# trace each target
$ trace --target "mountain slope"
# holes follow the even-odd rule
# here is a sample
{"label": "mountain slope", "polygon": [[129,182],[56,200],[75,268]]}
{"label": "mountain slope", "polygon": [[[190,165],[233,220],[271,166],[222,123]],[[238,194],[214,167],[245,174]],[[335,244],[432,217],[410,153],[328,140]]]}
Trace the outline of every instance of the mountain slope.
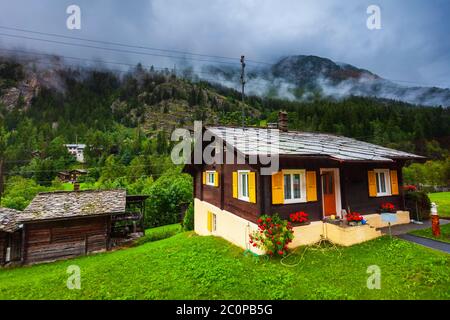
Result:
{"label": "mountain slope", "polygon": [[[340,99],[353,95],[359,96],[383,98],[402,101],[418,105],[450,107],[450,90],[433,87],[410,87],[401,85],[385,79],[367,70],[358,68],[349,64],[337,63],[325,58],[314,56],[297,55],[283,58],[272,66],[249,70],[247,85],[247,92],[250,94],[304,101],[318,96],[327,98]],[[238,89],[239,79],[239,70],[230,67],[216,66],[207,66],[206,72],[211,73],[217,77],[220,83]]]}

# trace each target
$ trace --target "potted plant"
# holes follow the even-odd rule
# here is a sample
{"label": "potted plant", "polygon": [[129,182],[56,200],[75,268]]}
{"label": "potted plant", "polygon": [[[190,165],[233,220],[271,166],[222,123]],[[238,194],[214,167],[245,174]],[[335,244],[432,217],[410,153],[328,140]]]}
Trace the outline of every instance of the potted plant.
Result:
{"label": "potted plant", "polygon": [[290,214],[290,221],[295,225],[302,225],[309,224],[308,215],[308,214],[302,211],[298,211],[300,212],[297,212]]}
{"label": "potted plant", "polygon": [[384,202],[386,203],[382,203],[381,206],[380,212],[383,213],[395,213],[396,211],[394,204],[393,204],[389,202]]}
{"label": "potted plant", "polygon": [[346,215],[346,219],[348,223],[348,225],[353,226],[360,225],[364,224],[364,220],[363,216],[356,212],[351,212]]}

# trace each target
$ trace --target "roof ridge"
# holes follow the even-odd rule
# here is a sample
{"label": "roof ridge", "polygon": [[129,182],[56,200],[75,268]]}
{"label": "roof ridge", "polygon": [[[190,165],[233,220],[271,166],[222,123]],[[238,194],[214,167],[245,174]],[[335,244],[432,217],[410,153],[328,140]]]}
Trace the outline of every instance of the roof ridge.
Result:
{"label": "roof ridge", "polygon": [[102,192],[121,191],[126,191],[126,189],[125,188],[122,188],[118,189],[98,189],[78,190],[59,190],[51,191],[39,192],[38,195],[53,194],[60,194],[79,193],[87,193]]}

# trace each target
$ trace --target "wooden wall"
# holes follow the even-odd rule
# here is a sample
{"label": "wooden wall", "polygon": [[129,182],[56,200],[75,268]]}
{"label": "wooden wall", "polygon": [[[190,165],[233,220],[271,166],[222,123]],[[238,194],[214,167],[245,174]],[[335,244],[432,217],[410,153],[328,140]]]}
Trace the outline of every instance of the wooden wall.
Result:
{"label": "wooden wall", "polygon": [[[368,194],[368,178],[367,171],[377,168],[385,168],[394,169],[398,171],[399,186],[403,185],[401,170],[404,162],[364,163],[348,163],[327,159],[319,158],[301,159],[294,157],[281,157],[280,162],[280,169],[303,169],[316,172],[317,201],[304,203],[272,205],[271,176],[261,176],[257,165],[240,165],[236,164],[226,165],[221,164],[198,166],[194,176],[194,191],[195,197],[231,212],[250,221],[256,221],[261,214],[278,214],[285,219],[289,219],[289,214],[299,211],[304,211],[309,214],[310,221],[317,221],[323,219],[322,206],[322,193],[320,173],[320,168],[339,168],[340,172],[341,200],[342,208],[350,206],[351,210],[364,214],[375,213],[382,202],[391,202],[399,209],[404,209],[402,192],[397,196],[371,198]],[[257,192],[255,205],[232,197],[232,172],[238,170],[249,170],[257,172],[256,178]],[[202,184],[202,171],[215,170],[219,172],[220,180],[219,188]]]}
{"label": "wooden wall", "polygon": [[[393,203],[397,209],[404,209],[403,199],[401,187],[403,185],[401,163],[369,164],[353,163],[355,164],[345,164],[341,169],[341,179],[342,201],[343,207],[346,208],[350,206],[351,210],[364,214],[376,213],[382,203],[387,202]],[[397,170],[398,176],[398,182],[400,195],[377,197],[369,197],[368,188],[368,176],[367,171],[380,168],[388,168],[392,170]]]}
{"label": "wooden wall", "polygon": [[22,235],[22,231],[18,230],[13,233],[0,232],[0,266],[6,264],[6,258],[7,248],[10,247],[10,262],[15,262],[20,261],[21,257],[21,251],[22,247],[21,245]]}
{"label": "wooden wall", "polygon": [[6,261],[5,262],[6,256],[6,249],[8,245],[7,240],[8,242],[8,234],[0,231],[0,266],[4,265]]}
{"label": "wooden wall", "polygon": [[110,216],[95,217],[77,218],[69,220],[59,221],[44,221],[29,223],[24,224],[23,263],[32,263],[77,257],[88,253],[105,250],[109,249],[109,238]]}

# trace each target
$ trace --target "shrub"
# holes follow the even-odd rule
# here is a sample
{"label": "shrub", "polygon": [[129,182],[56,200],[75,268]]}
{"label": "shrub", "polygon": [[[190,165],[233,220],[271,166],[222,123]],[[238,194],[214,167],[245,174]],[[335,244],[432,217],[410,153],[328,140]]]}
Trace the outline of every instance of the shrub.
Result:
{"label": "shrub", "polygon": [[192,201],[192,179],[189,175],[183,174],[168,174],[162,176],[153,183],[148,189],[144,188],[143,193],[149,195],[149,197],[146,202],[146,208],[145,227],[155,227],[180,222],[180,214],[183,206]]}
{"label": "shrub", "polygon": [[288,245],[294,238],[291,223],[282,219],[277,215],[271,216],[263,215],[258,221],[258,230],[254,231],[250,236],[250,244],[264,251],[270,256],[275,255],[283,256],[287,254],[288,249]]}
{"label": "shrub", "polygon": [[183,228],[185,231],[189,231],[194,230],[194,207],[193,202],[191,202],[188,207],[185,213],[182,225],[183,225]]}
{"label": "shrub", "polygon": [[419,191],[414,192],[405,192],[405,203],[407,208],[410,212],[412,218],[416,220],[418,216],[420,220],[428,220],[430,217],[431,202],[426,192]]}

